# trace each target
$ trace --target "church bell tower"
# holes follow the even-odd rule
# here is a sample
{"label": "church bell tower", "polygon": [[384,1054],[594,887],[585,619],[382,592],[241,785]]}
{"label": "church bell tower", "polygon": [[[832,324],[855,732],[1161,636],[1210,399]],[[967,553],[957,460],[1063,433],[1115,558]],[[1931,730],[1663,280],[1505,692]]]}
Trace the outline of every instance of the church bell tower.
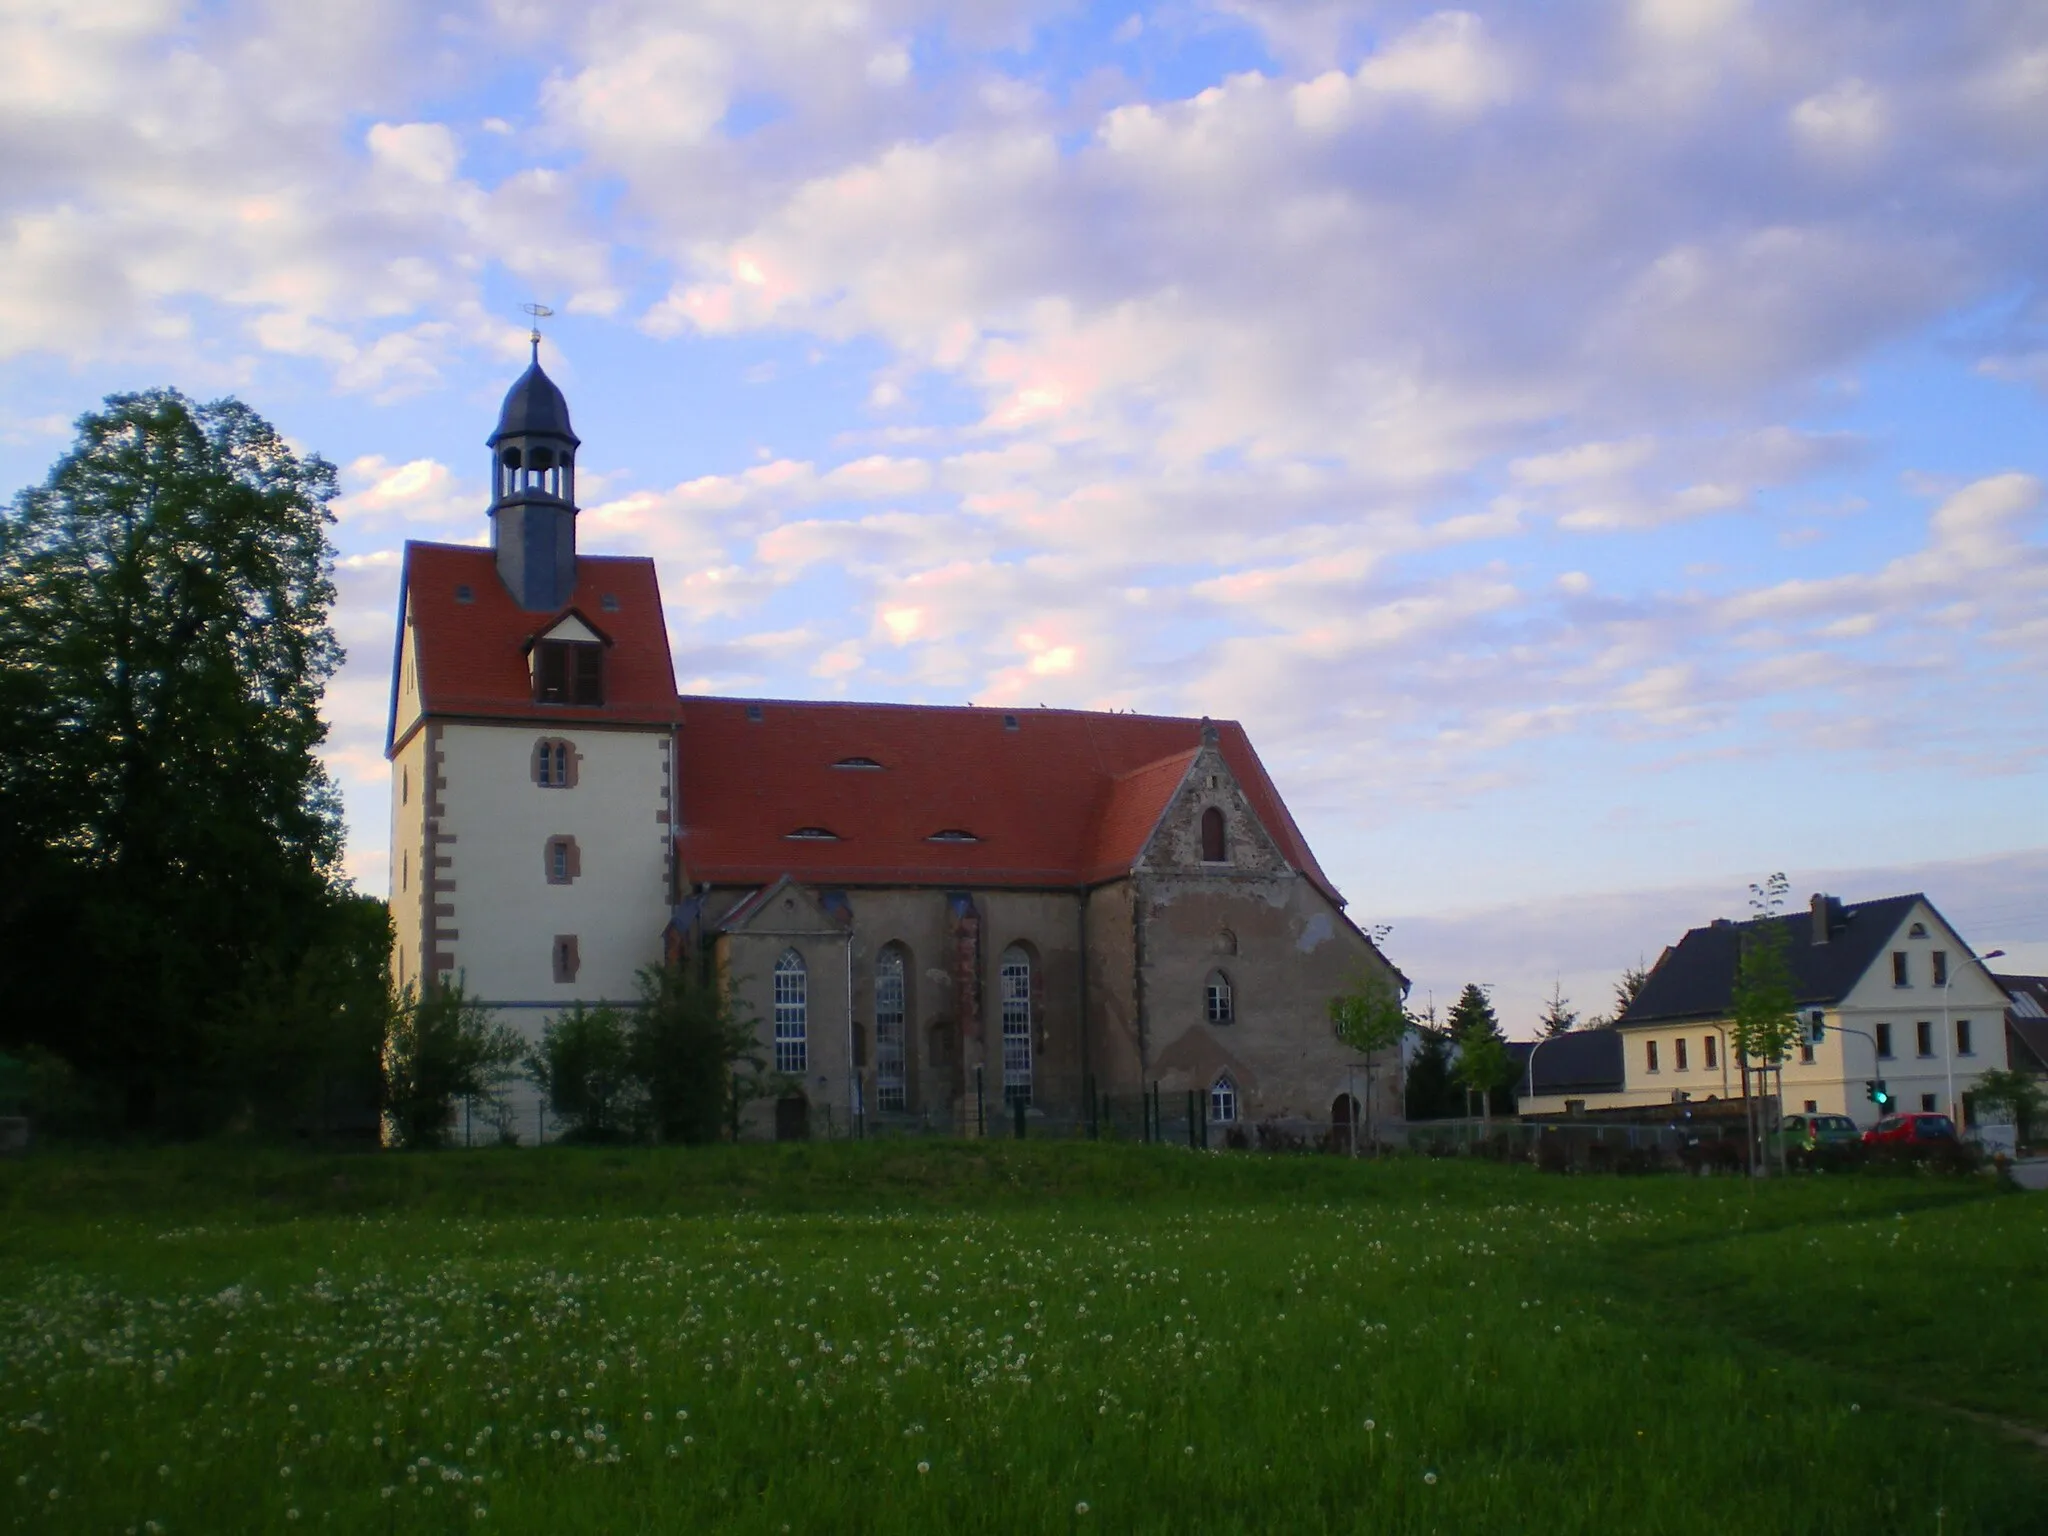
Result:
{"label": "church bell tower", "polygon": [[538,358],[539,332],[534,330],[532,362],[506,395],[496,429],[488,440],[493,460],[493,545],[499,577],[522,609],[550,612],[566,605],[576,582],[574,453],[580,444],[571,427],[565,396],[541,368]]}

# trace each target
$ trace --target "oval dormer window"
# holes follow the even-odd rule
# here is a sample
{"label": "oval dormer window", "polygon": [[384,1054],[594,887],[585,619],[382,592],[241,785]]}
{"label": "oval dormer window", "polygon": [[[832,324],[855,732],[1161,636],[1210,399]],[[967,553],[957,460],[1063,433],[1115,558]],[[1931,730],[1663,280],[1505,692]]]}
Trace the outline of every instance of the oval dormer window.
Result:
{"label": "oval dormer window", "polygon": [[817,826],[804,826],[785,834],[786,840],[825,841],[834,841],[839,840],[838,834],[826,828]]}
{"label": "oval dormer window", "polygon": [[928,841],[943,843],[977,843],[979,839],[977,835],[968,830],[956,828],[941,829],[929,836]]}
{"label": "oval dormer window", "polygon": [[880,770],[883,766],[880,762],[870,757],[860,756],[851,756],[836,761],[832,766],[837,769],[854,770]]}

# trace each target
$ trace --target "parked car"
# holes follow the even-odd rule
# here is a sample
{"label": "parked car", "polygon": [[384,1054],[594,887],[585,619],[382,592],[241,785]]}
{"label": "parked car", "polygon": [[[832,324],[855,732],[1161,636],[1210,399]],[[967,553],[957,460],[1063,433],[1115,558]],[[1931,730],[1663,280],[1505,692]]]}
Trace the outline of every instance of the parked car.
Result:
{"label": "parked car", "polygon": [[1848,1115],[1825,1113],[1794,1113],[1783,1116],[1779,1134],[1787,1150],[1812,1152],[1827,1147],[1857,1143],[1862,1134]]}
{"label": "parked car", "polygon": [[1956,1127],[1946,1114],[1917,1112],[1885,1117],[1861,1137],[1866,1144],[1957,1142]]}

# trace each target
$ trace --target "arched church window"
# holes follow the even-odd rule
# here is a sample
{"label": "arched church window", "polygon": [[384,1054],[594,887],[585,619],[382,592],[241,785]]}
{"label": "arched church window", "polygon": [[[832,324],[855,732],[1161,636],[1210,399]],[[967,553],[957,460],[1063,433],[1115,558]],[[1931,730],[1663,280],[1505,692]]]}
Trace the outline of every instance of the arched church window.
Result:
{"label": "arched church window", "polygon": [[877,959],[875,977],[875,1057],[877,1104],[881,1111],[901,1111],[907,1108],[907,1064],[906,1057],[907,969],[902,947],[892,944],[883,949]]}
{"label": "arched church window", "polygon": [[1204,992],[1205,1018],[1211,1024],[1226,1025],[1234,1022],[1234,992],[1228,976],[1220,970],[1214,970],[1207,977]]}
{"label": "arched church window", "polygon": [[784,951],[774,967],[774,1046],[776,1071],[799,1075],[807,1069],[807,972],[801,957],[794,949]]}
{"label": "arched church window", "polygon": [[1218,1075],[1212,1084],[1210,1091],[1210,1121],[1219,1124],[1234,1124],[1238,1117],[1238,1095],[1236,1087],[1228,1072]]}
{"label": "arched church window", "polygon": [[1227,861],[1227,850],[1224,814],[1220,809],[1212,806],[1203,811],[1201,822],[1202,861],[1206,863],[1221,863]]}
{"label": "arched church window", "polygon": [[1033,1067],[1031,1034],[1032,1018],[1032,961],[1025,949],[1013,945],[1002,954],[999,970],[1004,1105],[1031,1104]]}
{"label": "arched church window", "polygon": [[571,787],[574,780],[575,759],[571,745],[567,740],[558,738],[545,738],[536,743],[532,767],[534,783],[543,787]]}

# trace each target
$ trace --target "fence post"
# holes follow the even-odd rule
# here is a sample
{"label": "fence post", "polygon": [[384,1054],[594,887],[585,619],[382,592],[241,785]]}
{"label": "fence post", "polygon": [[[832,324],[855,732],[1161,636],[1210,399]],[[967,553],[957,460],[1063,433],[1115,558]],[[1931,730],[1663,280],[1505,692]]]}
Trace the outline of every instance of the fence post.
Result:
{"label": "fence post", "polygon": [[1020,1096],[1013,1100],[1014,1132],[1015,1139],[1021,1140],[1026,1138],[1026,1105],[1024,1099]]}
{"label": "fence post", "polygon": [[1198,1094],[1197,1105],[1200,1122],[1200,1149],[1207,1151],[1209,1144],[1209,1102],[1206,1094]]}
{"label": "fence post", "polygon": [[1196,1107],[1194,1090],[1190,1088],[1187,1092],[1187,1104],[1186,1109],[1188,1142],[1191,1149],[1195,1148],[1197,1143]]}
{"label": "fence post", "polygon": [[984,1089],[984,1069],[978,1063],[975,1070],[975,1094],[977,1138],[985,1138],[986,1133]]}
{"label": "fence post", "polygon": [[1096,1087],[1093,1078],[1084,1076],[1084,1089],[1087,1105],[1087,1133],[1090,1140],[1099,1139],[1099,1104]]}

